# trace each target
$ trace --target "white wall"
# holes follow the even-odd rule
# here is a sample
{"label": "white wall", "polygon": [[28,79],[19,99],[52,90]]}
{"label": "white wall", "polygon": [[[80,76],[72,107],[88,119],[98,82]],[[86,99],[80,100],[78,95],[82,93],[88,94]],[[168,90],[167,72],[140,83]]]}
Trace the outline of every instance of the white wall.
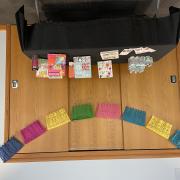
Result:
{"label": "white wall", "polygon": [[[45,180],[82,180],[121,180],[119,179],[125,180],[180,180],[180,164],[180,159],[144,159],[140,160],[136,159],[134,160],[112,160],[90,161],[76,161],[54,162],[28,163],[6,164],[0,163],[0,180],[34,180],[38,179]],[[5,35],[0,31],[0,144],[3,140],[4,100],[5,71]],[[176,179],[175,174],[179,177]]]}
{"label": "white wall", "polygon": [[5,64],[6,56],[6,31],[0,31],[0,146],[3,142],[4,134],[4,117],[5,105],[4,107],[5,101],[5,70],[6,62]]}
{"label": "white wall", "polygon": [[113,160],[106,161],[108,160],[100,161],[73,161],[57,162],[35,163],[30,163],[8,164],[0,164],[0,180],[34,180],[38,179],[45,180],[102,180],[161,180],[175,180],[175,168],[180,168],[180,160],[176,159],[149,159],[147,160]]}

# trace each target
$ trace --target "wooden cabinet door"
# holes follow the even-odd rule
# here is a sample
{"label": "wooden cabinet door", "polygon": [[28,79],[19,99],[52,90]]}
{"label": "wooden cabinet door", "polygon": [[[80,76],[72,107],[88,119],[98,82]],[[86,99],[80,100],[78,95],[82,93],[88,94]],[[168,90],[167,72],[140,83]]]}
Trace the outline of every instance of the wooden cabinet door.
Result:
{"label": "wooden cabinet door", "polygon": [[[11,136],[18,133],[20,129],[21,129],[35,120],[39,120],[44,121],[47,114],[56,110],[61,107],[64,107],[68,112],[68,79],[58,80],[38,79],[35,77],[35,73],[31,69],[31,60],[25,56],[22,52],[20,48],[18,36],[17,31],[15,26],[11,26],[11,80],[18,80],[20,86],[16,89],[10,89],[10,119],[9,136]],[[65,126],[58,128],[52,130],[47,132],[43,135],[25,146],[20,152],[21,153],[51,152],[68,151],[68,125]]]}
{"label": "wooden cabinet door", "polygon": [[[94,150],[115,149],[123,149],[122,121],[120,119],[116,119],[112,120],[112,119],[91,118],[85,120],[73,121],[70,125],[70,133],[69,131],[70,139],[70,150]],[[94,76],[90,79],[71,79],[70,81],[69,106],[72,110],[72,106],[77,104],[90,103],[92,104],[95,112],[98,103],[114,103],[121,104],[120,87],[120,78],[119,65],[113,65],[113,71],[114,77],[111,79],[98,79],[97,66],[94,66],[92,71]]]}
{"label": "wooden cabinet door", "polygon": [[[171,123],[173,126],[172,134],[176,129],[180,128],[180,107],[179,84],[178,67],[177,60],[176,49],[175,49],[159,61],[154,63],[152,67],[146,69],[144,73],[140,74],[129,74],[127,64],[120,65],[121,73],[122,103],[122,107],[123,109],[127,106],[138,108],[147,111],[147,120],[150,120],[151,116],[154,115],[166,121]],[[123,122],[124,136],[124,143],[125,149],[157,149],[176,148],[169,141],[165,139],[145,128],[127,122]],[[177,75],[177,83],[171,83],[170,78],[171,75]]]}

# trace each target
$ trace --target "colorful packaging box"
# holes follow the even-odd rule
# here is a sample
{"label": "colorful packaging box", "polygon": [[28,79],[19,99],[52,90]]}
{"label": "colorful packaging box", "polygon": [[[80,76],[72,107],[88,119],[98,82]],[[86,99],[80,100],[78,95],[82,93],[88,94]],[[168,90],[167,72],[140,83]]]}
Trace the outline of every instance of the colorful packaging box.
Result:
{"label": "colorful packaging box", "polygon": [[51,79],[61,79],[65,76],[66,72],[66,55],[64,54],[48,54],[48,77]]}
{"label": "colorful packaging box", "polygon": [[74,62],[74,66],[75,78],[90,78],[92,77],[91,62],[91,57],[89,56],[83,56],[79,57],[73,57]]}
{"label": "colorful packaging box", "polygon": [[100,61],[96,64],[98,64],[98,70],[99,78],[112,78],[113,77],[112,62],[111,60],[107,61]]}
{"label": "colorful packaging box", "polygon": [[39,78],[48,78],[48,60],[46,59],[41,59],[43,58],[39,59],[38,60],[39,68],[36,72],[36,77]]}

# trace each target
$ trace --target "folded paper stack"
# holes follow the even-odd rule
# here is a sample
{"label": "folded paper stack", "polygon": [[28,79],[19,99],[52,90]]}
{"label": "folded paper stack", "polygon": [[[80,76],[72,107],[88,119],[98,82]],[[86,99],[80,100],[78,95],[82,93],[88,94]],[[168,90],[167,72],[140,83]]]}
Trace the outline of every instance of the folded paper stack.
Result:
{"label": "folded paper stack", "polygon": [[92,105],[88,104],[81,104],[83,105],[79,105],[73,106],[72,111],[72,120],[78,120],[90,118],[94,117]]}
{"label": "folded paper stack", "polygon": [[50,113],[50,114],[46,116],[46,121],[47,129],[50,130],[58,127],[68,123],[70,122],[70,119],[64,108],[59,109],[58,111]]}
{"label": "folded paper stack", "polygon": [[147,122],[146,128],[150,129],[151,130],[161,136],[165,138],[165,139],[169,139],[172,127],[172,125],[170,123],[166,122],[163,120],[154,116],[152,116],[152,117],[148,123]]}
{"label": "folded paper stack", "polygon": [[45,133],[46,129],[44,126],[43,128],[43,126],[39,120],[37,120],[35,121],[23,129],[21,130],[21,134],[23,138],[25,144],[29,143],[30,142],[35,139],[41,135]]}
{"label": "folded paper stack", "polygon": [[102,103],[103,104],[98,104],[97,106],[96,117],[105,118],[115,119],[119,119],[121,114],[120,107],[118,104]]}
{"label": "folded paper stack", "polygon": [[141,110],[129,107],[126,107],[122,117],[122,119],[131,123],[133,123],[140,126],[145,126],[146,120],[146,112]]}
{"label": "folded paper stack", "polygon": [[5,162],[12,158],[24,145],[17,139],[15,137],[11,137],[4,145],[0,147],[0,158],[1,158],[3,162]]}

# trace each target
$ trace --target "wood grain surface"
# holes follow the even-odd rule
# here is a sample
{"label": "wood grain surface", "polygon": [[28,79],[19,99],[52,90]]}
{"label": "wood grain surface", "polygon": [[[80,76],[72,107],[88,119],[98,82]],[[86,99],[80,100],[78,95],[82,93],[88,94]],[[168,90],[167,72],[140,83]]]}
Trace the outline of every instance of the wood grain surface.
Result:
{"label": "wood grain surface", "polygon": [[[73,121],[70,125],[70,150],[81,150],[114,149],[123,149],[122,121],[119,119],[112,119],[93,118],[89,119],[76,121]],[[93,78],[89,79],[74,79],[70,80],[70,86],[69,84],[70,89],[69,100],[69,109],[71,110],[73,105],[88,103],[92,104],[95,113],[96,107],[98,103],[114,103],[121,104],[120,87],[119,77],[120,75],[119,69],[119,65],[114,65],[113,68],[114,77],[111,79],[99,79],[98,77],[97,66],[93,66]]]}

